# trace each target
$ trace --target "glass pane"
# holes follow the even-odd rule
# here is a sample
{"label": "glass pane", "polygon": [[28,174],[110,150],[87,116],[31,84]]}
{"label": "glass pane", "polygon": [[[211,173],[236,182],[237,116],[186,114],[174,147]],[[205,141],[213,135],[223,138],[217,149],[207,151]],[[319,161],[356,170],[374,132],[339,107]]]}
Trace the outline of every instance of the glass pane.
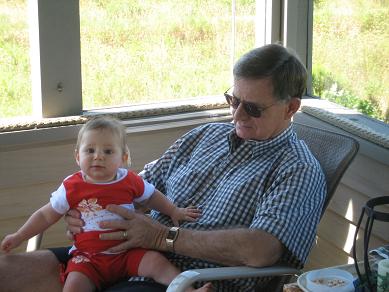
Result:
{"label": "glass pane", "polygon": [[320,96],[351,108],[355,108],[361,112],[384,121],[389,122],[389,11],[389,0],[314,0],[313,54],[313,91],[314,95]]}
{"label": "glass pane", "polygon": [[[231,31],[231,1],[222,0],[208,1],[166,0],[162,1],[94,0],[80,0],[83,107],[86,109],[173,100],[195,97],[221,94],[230,84],[232,36]],[[237,38],[235,55],[239,56],[254,45],[254,27],[255,1],[239,0],[237,4]]]}
{"label": "glass pane", "polygon": [[27,1],[15,1],[0,0],[0,93],[0,118],[8,118],[18,116],[25,116],[32,115],[32,106],[31,83],[30,74],[29,49],[28,20]]}

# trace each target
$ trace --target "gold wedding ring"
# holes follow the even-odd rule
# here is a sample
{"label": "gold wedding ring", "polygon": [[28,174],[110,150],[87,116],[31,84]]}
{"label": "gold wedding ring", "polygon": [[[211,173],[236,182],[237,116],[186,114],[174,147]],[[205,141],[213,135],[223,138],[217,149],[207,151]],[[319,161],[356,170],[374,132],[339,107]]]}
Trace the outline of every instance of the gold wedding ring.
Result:
{"label": "gold wedding ring", "polygon": [[127,239],[127,231],[124,231],[122,235],[123,239]]}

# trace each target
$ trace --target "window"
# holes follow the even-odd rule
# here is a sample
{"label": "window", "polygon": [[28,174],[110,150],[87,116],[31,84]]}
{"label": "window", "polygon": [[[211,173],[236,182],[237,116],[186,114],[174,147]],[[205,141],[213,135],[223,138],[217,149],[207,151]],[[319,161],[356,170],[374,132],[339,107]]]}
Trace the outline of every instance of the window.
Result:
{"label": "window", "polygon": [[0,93],[0,118],[6,118],[16,116],[32,115],[31,81],[30,77],[29,42],[27,9],[27,5],[26,1],[0,1]]}
{"label": "window", "polygon": [[354,108],[365,114],[389,123],[389,75],[388,71],[389,65],[389,25],[388,21],[389,13],[389,1],[357,0],[346,1],[338,0],[314,0],[313,49],[313,94],[348,107]]}
{"label": "window", "polygon": [[[231,66],[233,57],[240,55],[254,46],[255,40],[255,0],[182,1],[176,0],[165,1],[79,0],[79,7],[74,7],[73,1],[41,1],[30,9],[36,19],[39,11],[39,22],[34,30],[49,36],[31,46],[36,49],[32,57],[34,79],[41,74],[38,89],[33,87],[33,98],[42,91],[42,108],[51,108],[45,116],[58,116],[60,110],[71,103],[70,99],[76,100],[71,112],[78,108],[76,101],[81,99],[81,84],[77,69],[77,59],[70,56],[74,51],[77,56],[76,33],[72,32],[77,25],[79,8],[80,20],[82,94],[82,108],[86,110],[97,108],[159,102],[202,96],[219,95],[231,84]],[[27,14],[27,1],[0,1],[2,25],[1,63],[9,64],[9,71],[2,73],[2,91],[0,114],[1,118],[33,114],[33,105],[40,106],[41,100],[32,102],[29,54]],[[236,28],[234,37],[231,29],[234,23]]]}
{"label": "window", "polygon": [[[229,87],[233,38],[231,32],[231,1],[184,1],[180,0],[160,1],[120,1],[116,0],[98,1],[80,1],[81,53],[83,96],[83,109],[89,109],[100,107],[119,106],[182,99],[200,96],[218,95]],[[236,2],[236,18],[237,29],[236,50],[233,54],[240,55],[254,46],[254,31],[255,1],[241,1]]]}

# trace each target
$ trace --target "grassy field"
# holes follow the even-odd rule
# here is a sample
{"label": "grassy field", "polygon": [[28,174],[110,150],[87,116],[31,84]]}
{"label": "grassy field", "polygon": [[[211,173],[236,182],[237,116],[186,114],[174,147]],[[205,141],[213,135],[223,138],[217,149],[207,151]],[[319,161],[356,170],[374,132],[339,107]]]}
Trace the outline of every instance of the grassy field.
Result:
{"label": "grassy field", "polygon": [[[106,106],[115,106],[166,100],[181,99],[196,96],[220,94],[230,86],[231,46],[230,1],[220,0],[210,2],[206,1],[188,1],[176,0],[172,1],[80,0],[81,45],[83,95],[83,107],[87,109]],[[27,9],[25,1],[12,1],[0,0],[0,53],[1,67],[6,67],[0,74],[0,92],[1,96],[0,117],[7,117],[31,114],[31,93],[28,51],[28,30],[26,21]],[[237,31],[238,37],[234,55],[240,55],[254,46],[254,0],[238,0],[237,5]]]}
{"label": "grassy field", "polygon": [[[83,85],[83,107],[87,109],[112,105],[120,105],[186,98],[194,96],[220,94],[230,85],[231,47],[230,0],[200,1],[175,1],[80,0],[82,77]],[[313,67],[314,93],[359,110],[372,116],[388,122],[389,118],[388,102],[389,64],[389,6],[388,1],[315,0]],[[27,1],[17,0],[0,0],[0,118],[31,114],[32,107],[28,48]],[[254,46],[254,28],[255,0],[237,0],[237,35],[235,57]]]}
{"label": "grassy field", "polygon": [[314,8],[313,69],[313,85],[315,94],[322,97],[359,110],[364,113],[389,123],[389,0],[325,0],[316,0]]}

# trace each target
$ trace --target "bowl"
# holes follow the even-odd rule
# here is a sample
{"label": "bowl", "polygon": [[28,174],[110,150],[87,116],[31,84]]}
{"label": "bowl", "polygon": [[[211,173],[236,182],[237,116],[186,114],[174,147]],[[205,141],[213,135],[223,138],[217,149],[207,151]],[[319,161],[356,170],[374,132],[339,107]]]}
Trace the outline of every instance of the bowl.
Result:
{"label": "bowl", "polygon": [[307,273],[306,278],[306,286],[310,291],[319,292],[351,292],[355,291],[353,283],[354,278],[352,274],[346,271],[339,269],[331,268],[325,269],[315,270]]}

